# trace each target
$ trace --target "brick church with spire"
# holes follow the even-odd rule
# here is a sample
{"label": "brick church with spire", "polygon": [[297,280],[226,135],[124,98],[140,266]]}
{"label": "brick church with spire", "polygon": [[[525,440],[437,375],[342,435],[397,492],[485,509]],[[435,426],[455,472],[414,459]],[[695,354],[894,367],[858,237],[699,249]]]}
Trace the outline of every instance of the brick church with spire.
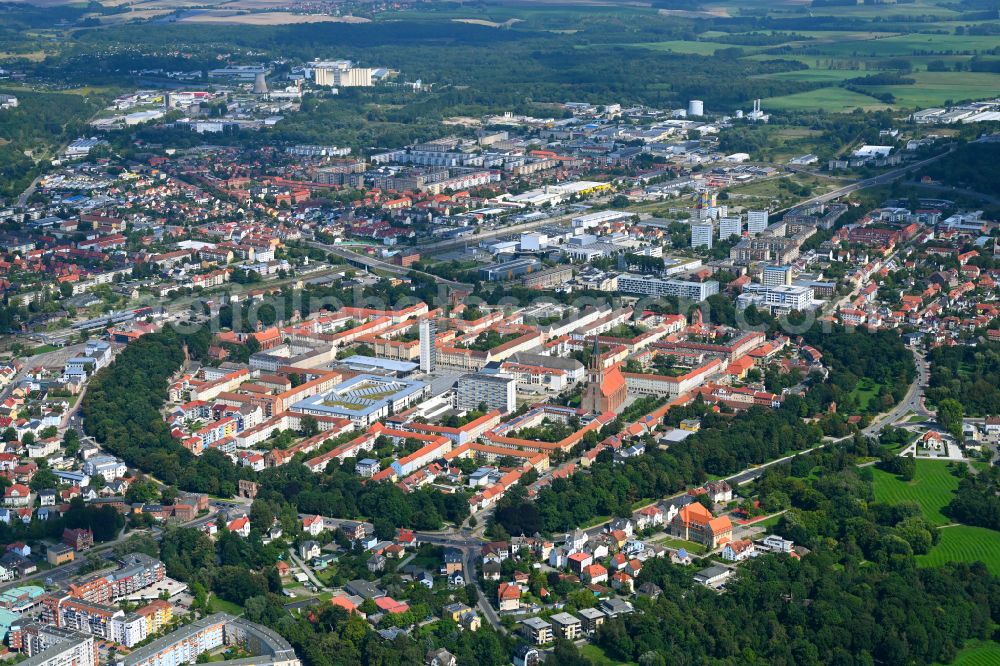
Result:
{"label": "brick church with spire", "polygon": [[618,364],[612,365],[609,369],[605,369],[602,361],[598,336],[595,335],[593,349],[588,372],[588,383],[583,395],[581,405],[583,412],[601,414],[618,411],[624,403],[627,397],[627,388],[625,380],[619,369]]}

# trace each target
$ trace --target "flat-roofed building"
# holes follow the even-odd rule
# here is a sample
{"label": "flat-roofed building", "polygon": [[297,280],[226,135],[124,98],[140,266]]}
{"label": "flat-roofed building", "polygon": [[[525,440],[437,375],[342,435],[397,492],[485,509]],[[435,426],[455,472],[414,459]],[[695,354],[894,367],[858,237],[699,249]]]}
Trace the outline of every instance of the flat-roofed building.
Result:
{"label": "flat-roofed building", "polygon": [[478,409],[480,405],[485,403],[489,409],[497,409],[505,413],[512,413],[517,409],[516,396],[517,377],[483,373],[471,373],[460,376],[457,383],[457,408],[466,411]]}
{"label": "flat-roofed building", "polygon": [[227,646],[238,646],[256,656],[234,661],[242,666],[301,666],[294,651],[287,641],[271,629],[225,613],[217,613],[198,620],[117,659],[116,666],[179,666],[196,662],[199,655]]}
{"label": "flat-roofed building", "polygon": [[690,224],[691,230],[691,248],[702,248],[711,249],[713,245],[713,238],[714,228],[711,222],[695,223]]}
{"label": "flat-roofed building", "polygon": [[567,612],[562,612],[551,615],[550,619],[556,635],[567,640],[575,640],[581,636],[582,630],[582,624],[580,619]]}
{"label": "flat-roofed building", "polygon": [[553,638],[552,625],[548,622],[537,617],[525,618],[520,623],[520,631],[527,639],[536,645],[540,645],[552,642]]}
{"label": "flat-roofed building", "polygon": [[712,280],[701,282],[678,280],[665,280],[642,275],[622,274],[618,279],[618,288],[619,292],[659,296],[671,296],[700,302],[719,292],[719,282]]}
{"label": "flat-roofed building", "polygon": [[747,216],[747,232],[752,235],[761,233],[767,228],[769,221],[769,212],[765,210],[761,211],[748,211]]}
{"label": "flat-roofed building", "polygon": [[492,264],[479,269],[480,278],[489,281],[502,281],[509,280],[542,270],[544,266],[540,260],[532,257],[527,257],[500,263]]}
{"label": "flat-roofed building", "polygon": [[607,616],[601,611],[595,608],[585,608],[578,611],[581,623],[581,630],[587,634],[592,634],[603,624]]}
{"label": "flat-roofed building", "polygon": [[30,657],[21,663],[26,666],[98,666],[99,661],[97,645],[93,636],[85,633],[33,624],[11,628],[11,647],[21,647]]}

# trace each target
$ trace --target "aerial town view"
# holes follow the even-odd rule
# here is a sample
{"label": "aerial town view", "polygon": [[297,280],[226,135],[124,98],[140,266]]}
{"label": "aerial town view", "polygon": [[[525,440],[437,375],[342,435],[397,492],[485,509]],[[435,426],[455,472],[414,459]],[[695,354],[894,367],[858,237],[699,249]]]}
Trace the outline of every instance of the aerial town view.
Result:
{"label": "aerial town view", "polygon": [[0,666],[534,666],[1000,666],[1000,0],[0,0]]}

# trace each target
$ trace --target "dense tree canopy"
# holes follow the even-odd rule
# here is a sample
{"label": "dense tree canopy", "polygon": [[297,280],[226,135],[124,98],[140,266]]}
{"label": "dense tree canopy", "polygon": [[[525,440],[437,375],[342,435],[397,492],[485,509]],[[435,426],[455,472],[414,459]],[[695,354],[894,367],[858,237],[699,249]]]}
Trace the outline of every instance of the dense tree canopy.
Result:
{"label": "dense tree canopy", "polygon": [[930,386],[926,393],[928,400],[938,405],[948,399],[958,400],[966,414],[973,416],[1000,414],[1000,343],[981,342],[974,347],[961,345],[937,347],[929,352],[928,359],[931,365]]}
{"label": "dense tree canopy", "polygon": [[[691,589],[691,572],[661,559],[646,562],[638,581],[655,583],[665,591],[656,601],[638,600],[639,614],[607,622],[596,639],[612,659],[657,664],[900,664],[948,662],[968,638],[988,638],[1000,613],[1000,581],[982,565],[953,564],[937,569],[917,569],[913,555],[930,547],[935,530],[923,521],[916,506],[891,506],[874,503],[868,470],[858,468],[850,443],[827,453],[803,456],[794,463],[770,469],[756,486],[763,496],[782,493],[794,504],[776,530],[812,551],[799,560],[783,555],[762,556],[742,565],[721,595],[698,587]],[[871,453],[861,441],[862,454]]]}

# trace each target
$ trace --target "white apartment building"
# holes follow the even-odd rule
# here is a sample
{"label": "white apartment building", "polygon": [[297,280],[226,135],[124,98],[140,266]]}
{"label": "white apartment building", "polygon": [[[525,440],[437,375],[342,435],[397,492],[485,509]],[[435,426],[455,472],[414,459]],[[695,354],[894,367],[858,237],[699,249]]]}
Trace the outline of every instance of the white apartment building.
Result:
{"label": "white apartment building", "polygon": [[491,409],[498,409],[505,413],[513,413],[517,408],[516,395],[517,377],[480,373],[460,375],[457,384],[457,410],[476,410],[480,404],[484,403]]}
{"label": "white apartment building", "polygon": [[747,230],[751,235],[763,232],[767,227],[769,223],[769,212],[765,210],[763,211],[748,211],[747,216]]}
{"label": "white apartment building", "polygon": [[805,311],[811,309],[814,301],[814,290],[810,287],[791,285],[768,286],[751,284],[746,286],[743,293],[737,298],[737,307],[741,310],[753,305],[760,309],[765,308],[775,315],[786,314],[792,311]]}
{"label": "white apartment building", "polygon": [[419,366],[421,371],[427,373],[433,372],[436,368],[436,359],[437,355],[436,344],[436,323],[429,319],[424,319],[419,324]]}
{"label": "white apartment building", "polygon": [[703,248],[711,249],[713,245],[713,226],[711,222],[705,223],[694,223],[690,224],[692,234],[691,237],[691,248]]}
{"label": "white apartment building", "polygon": [[719,240],[725,240],[733,236],[738,236],[742,234],[742,218],[737,216],[738,217],[722,217],[719,221]]}
{"label": "white apartment building", "polygon": [[700,302],[713,295],[719,293],[719,283],[715,281],[698,282],[682,280],[665,280],[642,275],[624,274],[618,277],[618,288],[619,292],[659,296],[672,296]]}
{"label": "white apartment building", "polygon": [[762,284],[767,287],[772,287],[792,284],[793,276],[793,271],[791,266],[785,265],[768,265],[763,268]]}
{"label": "white apartment building", "polygon": [[83,471],[91,477],[100,475],[108,481],[119,479],[127,475],[127,467],[125,463],[112,456],[96,456],[86,461],[83,466]]}
{"label": "white apartment building", "polygon": [[134,613],[130,613],[127,615],[119,616],[112,619],[111,624],[112,640],[125,646],[130,648],[148,637],[148,628],[146,618]]}

